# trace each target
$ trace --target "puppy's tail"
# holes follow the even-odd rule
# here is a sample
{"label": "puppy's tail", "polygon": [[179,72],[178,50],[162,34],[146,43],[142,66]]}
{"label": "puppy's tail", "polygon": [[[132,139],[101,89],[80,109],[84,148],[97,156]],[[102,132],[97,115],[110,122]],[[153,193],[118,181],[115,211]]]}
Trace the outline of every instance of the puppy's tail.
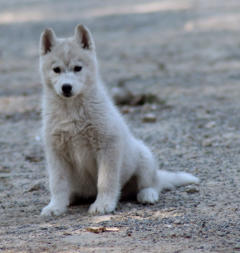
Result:
{"label": "puppy's tail", "polygon": [[157,174],[158,180],[158,184],[160,188],[159,191],[163,190],[164,189],[172,189],[178,186],[186,185],[191,184],[197,184],[199,183],[199,179],[189,173],[183,172],[171,172],[162,170],[158,170]]}

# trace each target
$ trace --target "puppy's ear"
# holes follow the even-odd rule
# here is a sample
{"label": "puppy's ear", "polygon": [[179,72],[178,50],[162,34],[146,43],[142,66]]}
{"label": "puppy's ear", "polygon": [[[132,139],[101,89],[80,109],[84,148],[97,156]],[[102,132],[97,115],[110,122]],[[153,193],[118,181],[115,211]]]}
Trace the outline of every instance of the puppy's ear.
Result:
{"label": "puppy's ear", "polygon": [[74,36],[76,40],[83,49],[93,50],[95,49],[95,45],[91,34],[87,27],[83,25],[77,25],[75,29],[75,34]]}
{"label": "puppy's ear", "polygon": [[52,48],[55,46],[56,42],[56,36],[53,30],[54,29],[49,28],[47,30],[46,28],[42,34],[41,33],[40,44],[40,53],[41,55],[45,55],[50,52],[51,52]]}

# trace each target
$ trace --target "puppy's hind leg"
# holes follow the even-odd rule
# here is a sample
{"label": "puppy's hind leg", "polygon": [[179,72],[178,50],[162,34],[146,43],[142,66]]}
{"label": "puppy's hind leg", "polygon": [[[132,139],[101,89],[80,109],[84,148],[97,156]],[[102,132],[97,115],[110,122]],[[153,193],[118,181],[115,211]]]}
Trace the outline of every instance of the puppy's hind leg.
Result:
{"label": "puppy's hind leg", "polygon": [[137,171],[136,176],[137,174],[138,187],[139,191],[137,195],[137,200],[141,203],[148,203],[152,204],[158,201],[159,197],[159,193],[157,177],[157,169],[156,162],[151,152],[143,143],[139,141],[138,145],[139,153],[139,158]]}
{"label": "puppy's hind leg", "polygon": [[71,192],[70,191],[71,187],[70,180],[70,174],[69,176],[70,171],[69,164],[52,150],[48,149],[46,153],[47,159],[49,178],[49,184],[51,195],[51,199],[49,204],[42,209],[41,215],[45,216],[54,215],[60,215],[66,211],[66,209],[70,202],[70,196]]}
{"label": "puppy's hind leg", "polygon": [[159,198],[159,194],[162,189],[171,189],[177,186],[185,185],[190,184],[199,184],[199,179],[192,175],[188,173],[184,172],[170,172],[166,171],[158,170],[156,161],[150,151],[143,143],[139,142],[137,149],[139,153],[138,155],[139,159],[137,171],[136,173],[138,181],[138,186],[139,192],[137,196],[137,200],[142,203],[153,203],[157,202]]}

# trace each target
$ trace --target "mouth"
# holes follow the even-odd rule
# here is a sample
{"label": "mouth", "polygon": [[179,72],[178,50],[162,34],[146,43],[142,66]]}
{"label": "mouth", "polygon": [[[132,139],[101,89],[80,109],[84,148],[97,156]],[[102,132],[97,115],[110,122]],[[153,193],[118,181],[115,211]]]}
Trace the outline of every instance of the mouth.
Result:
{"label": "mouth", "polygon": [[71,93],[62,93],[62,96],[68,98],[72,97],[74,95]]}

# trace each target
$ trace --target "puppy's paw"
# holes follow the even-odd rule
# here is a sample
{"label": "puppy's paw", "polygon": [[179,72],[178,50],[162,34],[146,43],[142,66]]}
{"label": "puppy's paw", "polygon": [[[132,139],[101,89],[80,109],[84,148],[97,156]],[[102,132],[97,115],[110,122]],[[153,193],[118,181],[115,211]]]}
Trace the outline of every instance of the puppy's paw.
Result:
{"label": "puppy's paw", "polygon": [[91,205],[88,211],[91,214],[104,214],[109,213],[114,211],[116,207],[116,205],[115,201],[105,201],[97,200],[92,204]]}
{"label": "puppy's paw", "polygon": [[58,216],[64,213],[65,211],[66,213],[66,207],[61,207],[56,205],[52,205],[51,203],[49,204],[43,208],[41,212],[41,216]]}
{"label": "puppy's paw", "polygon": [[159,198],[158,192],[152,188],[146,188],[144,189],[143,189],[138,193],[137,198],[138,202],[146,204],[147,203],[148,203],[152,204],[157,202]]}

